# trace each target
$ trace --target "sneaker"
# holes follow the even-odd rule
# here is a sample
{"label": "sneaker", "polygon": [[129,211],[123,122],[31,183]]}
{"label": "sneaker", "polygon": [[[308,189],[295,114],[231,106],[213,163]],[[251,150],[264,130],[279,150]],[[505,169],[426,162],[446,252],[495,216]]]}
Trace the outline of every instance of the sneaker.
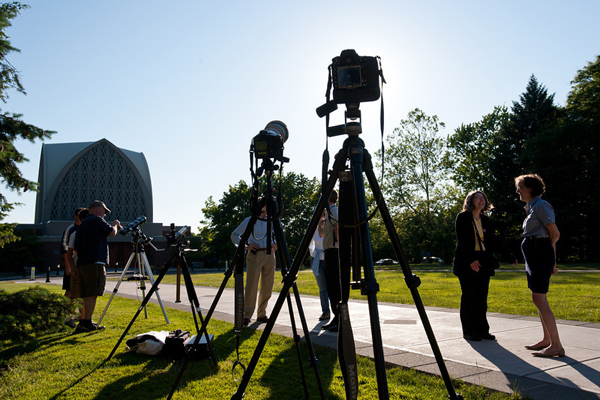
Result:
{"label": "sneaker", "polygon": [[76,327],[74,331],[75,334],[84,333],[88,333],[95,329],[93,329],[88,326],[85,325],[80,322]]}
{"label": "sneaker", "polygon": [[248,318],[244,318],[243,321],[243,326],[246,327],[250,324],[251,320]]}
{"label": "sneaker", "polygon": [[323,321],[331,319],[330,318],[330,314],[328,313],[324,313],[319,317],[319,321]]}
{"label": "sneaker", "polygon": [[75,323],[74,319],[69,317],[69,318],[66,319],[65,322],[66,325],[72,328],[76,328],[77,324]]}

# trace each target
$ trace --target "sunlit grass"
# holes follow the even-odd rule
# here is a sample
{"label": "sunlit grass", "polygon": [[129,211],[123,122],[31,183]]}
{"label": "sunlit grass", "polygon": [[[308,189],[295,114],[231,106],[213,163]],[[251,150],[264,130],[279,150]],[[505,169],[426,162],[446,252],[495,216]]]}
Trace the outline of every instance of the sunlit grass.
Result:
{"label": "sunlit grass", "polygon": [[[600,265],[577,265],[559,266],[559,272],[551,278],[550,290],[548,294],[548,299],[556,317],[560,319],[600,323],[600,272],[592,272],[592,268]],[[489,312],[493,312],[529,316],[538,316],[537,311],[531,300],[531,294],[528,288],[523,265],[515,267],[504,265],[491,280],[489,295]],[[461,293],[458,279],[452,272],[449,265],[417,267],[412,267],[412,272],[420,278],[421,284],[417,290],[425,306],[459,309]],[[375,274],[380,290],[377,295],[377,301],[404,304],[414,304],[413,298],[405,283],[403,271],[399,267],[389,268],[385,270],[377,270]],[[310,269],[306,269],[299,272],[296,283],[301,294],[318,296],[318,287]],[[225,277],[223,273],[194,273],[193,280],[196,285],[217,287],[221,285]],[[356,290],[352,290],[350,294],[353,299],[366,299]],[[163,282],[168,283],[175,283],[175,275],[166,275]],[[276,278],[274,290],[281,291],[282,287],[281,278]],[[227,282],[227,287],[233,288],[233,277]],[[282,277],[278,271],[276,277]]]}
{"label": "sunlit grass", "polygon": [[[139,301],[116,296],[111,303],[110,316],[105,317],[106,330],[95,333],[75,335],[70,331],[43,336],[26,343],[0,342],[0,364],[7,367],[0,380],[0,399],[138,399],[142,400],[167,398],[181,369],[183,362],[125,352],[122,342],[111,360],[106,359],[131,320],[139,306]],[[239,383],[232,379],[232,367],[236,357],[236,337],[231,324],[211,319],[208,331],[215,335],[215,354],[219,364],[215,367],[211,360],[198,360],[190,362],[174,395],[174,399],[229,399],[237,391]],[[271,334],[247,388],[244,399],[294,399],[305,398],[294,341],[290,338]],[[441,378],[396,367],[386,369],[391,398],[424,399],[447,399],[447,391]],[[145,319],[142,313],[136,320],[126,338],[153,330],[172,330],[179,328],[195,332],[193,320],[189,312],[166,308],[172,324],[166,325],[159,306],[148,304],[149,319]],[[327,399],[345,399],[342,377],[335,350],[315,345],[315,352],[319,360],[318,370]],[[377,380],[373,363],[369,358],[359,357],[360,387],[359,399],[377,398]],[[521,399],[519,395],[509,395],[455,382],[457,391],[467,399]],[[262,332],[246,328],[241,335],[240,358],[247,366]],[[301,343],[303,364],[310,398],[319,398],[314,370],[307,364],[308,354],[305,344]],[[24,289],[26,285],[0,283],[0,288],[10,291]],[[98,299],[98,310],[105,308],[108,295]],[[50,290],[61,292],[59,286],[41,284]]]}

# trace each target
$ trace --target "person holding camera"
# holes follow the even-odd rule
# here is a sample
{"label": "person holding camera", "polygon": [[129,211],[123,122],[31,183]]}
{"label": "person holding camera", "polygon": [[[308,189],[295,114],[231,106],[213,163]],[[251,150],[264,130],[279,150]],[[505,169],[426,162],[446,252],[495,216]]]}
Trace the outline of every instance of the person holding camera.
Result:
{"label": "person holding camera", "polygon": [[548,302],[547,295],[551,275],[557,274],[556,261],[556,243],[560,236],[555,220],[554,208],[540,196],[545,193],[545,183],[538,174],[527,174],[515,178],[515,185],[521,201],[525,202],[526,217],[523,223],[523,239],[521,247],[525,262],[528,286],[532,293],[532,301],[538,310],[543,330],[543,339],[534,344],[525,346],[528,350],[540,350],[533,353],[534,356],[543,357],[565,356],[565,351],[561,344],[555,318]]}
{"label": "person holding camera", "polygon": [[[277,249],[273,230],[271,233],[270,254],[267,254],[267,221],[264,220],[267,216],[266,206],[263,206],[260,216],[255,222],[252,233],[249,237],[245,245],[246,255],[246,269],[247,273],[244,297],[244,326],[247,326],[250,322],[257,304],[257,294],[258,296],[257,322],[268,322],[268,317],[266,311],[269,300],[272,294],[276,264],[275,253]],[[232,233],[230,237],[233,243],[237,247],[240,245],[241,237],[245,231],[251,217],[247,217],[242,221]]]}
{"label": "person holding camera", "polygon": [[311,267],[317,283],[319,291],[319,295],[322,312],[319,321],[329,320],[330,318],[329,298],[327,290],[325,272],[325,259],[323,246],[324,232],[324,226],[326,222],[326,215],[324,211],[317,228],[314,233],[309,248],[311,259]]}
{"label": "person holding camera", "polygon": [[338,208],[336,205],[338,198],[338,194],[336,190],[332,190],[328,199],[329,213],[325,218],[323,244],[325,259],[325,276],[327,291],[334,316],[330,323],[322,326],[321,329],[326,329],[331,332],[338,332],[339,314],[338,305],[342,300],[342,293],[340,279],[339,244]]}
{"label": "person holding camera", "polygon": [[499,265],[491,251],[500,251],[507,255],[511,261],[511,265],[517,265],[517,258],[497,239],[491,220],[485,213],[493,208],[484,193],[480,191],[473,191],[466,196],[463,206],[463,211],[456,216],[455,227],[457,242],[453,267],[453,273],[458,277],[461,287],[460,317],[464,339],[474,341],[495,340],[495,336],[489,333],[490,326],[487,320],[487,300],[489,288],[490,277],[495,274],[495,270]]}
{"label": "person holding camera", "polygon": [[80,226],[76,235],[74,248],[78,255],[76,265],[79,282],[80,295],[83,299],[83,313],[74,333],[83,333],[105,328],[93,322],[92,317],[95,308],[97,297],[104,294],[106,282],[106,267],[109,263],[108,237],[114,237],[121,227],[120,223],[117,219],[110,224],[105,221],[104,216],[111,212],[101,200],[94,200],[88,208],[89,213]]}

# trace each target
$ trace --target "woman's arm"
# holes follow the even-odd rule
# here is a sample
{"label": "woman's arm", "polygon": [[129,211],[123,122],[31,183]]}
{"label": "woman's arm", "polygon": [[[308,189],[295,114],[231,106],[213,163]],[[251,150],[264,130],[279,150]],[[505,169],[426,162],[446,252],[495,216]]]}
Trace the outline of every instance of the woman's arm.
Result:
{"label": "woman's arm", "polygon": [[549,233],[552,246],[554,250],[555,258],[555,264],[553,272],[554,275],[557,271],[556,264],[556,243],[559,239],[560,237],[560,233],[555,223],[549,223],[549,224],[545,226]]}

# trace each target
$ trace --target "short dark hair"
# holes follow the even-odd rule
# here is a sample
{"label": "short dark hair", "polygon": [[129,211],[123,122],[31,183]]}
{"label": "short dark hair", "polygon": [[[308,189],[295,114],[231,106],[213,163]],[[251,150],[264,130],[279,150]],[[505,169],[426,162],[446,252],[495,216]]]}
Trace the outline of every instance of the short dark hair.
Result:
{"label": "short dark hair", "polygon": [[328,198],[328,201],[332,203],[334,203],[336,202],[338,198],[338,194],[336,190],[332,190]]}
{"label": "short dark hair", "polygon": [[475,208],[473,204],[473,199],[474,195],[480,193],[484,198],[485,202],[485,206],[481,212],[484,214],[488,211],[492,210],[494,207],[489,201],[486,195],[481,191],[472,191],[467,194],[467,195],[464,201],[463,206],[463,211],[473,211]]}
{"label": "short dark hair", "polygon": [[515,186],[519,186],[518,185],[521,181],[525,187],[531,189],[531,196],[535,197],[543,195],[545,192],[545,184],[543,180],[539,175],[535,174],[526,174],[515,178]]}
{"label": "short dark hair", "polygon": [[78,214],[80,221],[83,221],[89,214],[89,210],[87,208],[83,208]]}

